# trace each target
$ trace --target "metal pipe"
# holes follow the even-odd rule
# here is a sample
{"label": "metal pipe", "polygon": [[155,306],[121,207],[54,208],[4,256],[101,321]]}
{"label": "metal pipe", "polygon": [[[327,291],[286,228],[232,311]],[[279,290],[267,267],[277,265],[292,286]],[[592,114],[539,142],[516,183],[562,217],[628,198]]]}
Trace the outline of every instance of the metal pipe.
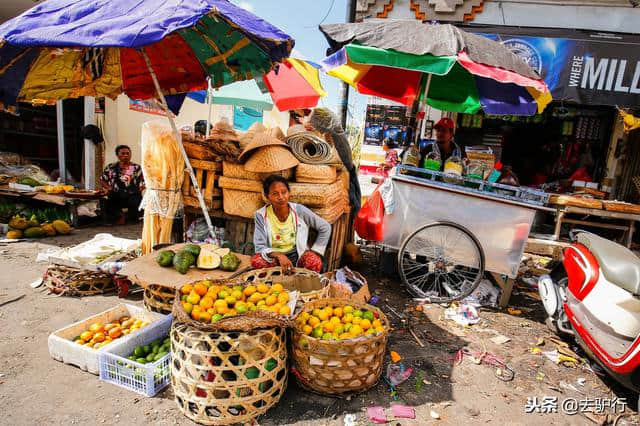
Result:
{"label": "metal pipe", "polygon": [[[340,117],[342,126],[346,133],[347,125],[348,102],[349,94],[349,85],[343,81],[339,86],[339,97],[340,101],[338,105],[338,116]],[[346,13],[345,22],[350,23],[355,22],[356,4],[356,0],[348,0],[346,7]]]}
{"label": "metal pipe", "polygon": [[[84,183],[85,189],[90,190],[96,189],[95,156],[96,147],[94,142],[84,138]],[[96,125],[95,108],[95,98],[91,97],[84,97],[84,125]]]}
{"label": "metal pipe", "polygon": [[64,136],[64,127],[63,104],[63,100],[56,101],[56,105],[57,136],[58,154],[58,158],[59,178],[61,182],[66,183],[67,176],[66,175],[65,143]]}

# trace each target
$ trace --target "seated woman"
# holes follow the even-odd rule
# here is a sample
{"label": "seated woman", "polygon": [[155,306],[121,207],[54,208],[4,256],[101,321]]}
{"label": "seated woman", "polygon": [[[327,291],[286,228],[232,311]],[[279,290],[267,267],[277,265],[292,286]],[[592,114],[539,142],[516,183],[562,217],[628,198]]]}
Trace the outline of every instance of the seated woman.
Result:
{"label": "seated woman", "polygon": [[105,209],[107,222],[122,225],[125,221],[125,217],[120,215],[122,209],[126,207],[128,209],[127,218],[129,222],[135,223],[140,216],[140,213],[138,209],[142,199],[142,192],[144,189],[144,179],[140,165],[131,162],[131,149],[125,145],[118,145],[115,150],[118,161],[110,164],[106,167],[100,179],[103,191],[107,196]]}
{"label": "seated woman", "polygon": [[[263,190],[269,204],[256,212],[255,217],[254,245],[256,253],[252,259],[252,267],[257,268],[264,268],[280,265],[286,272],[290,272],[294,265],[321,273],[322,259],[331,234],[331,225],[303,205],[289,202],[290,190],[288,182],[281,176],[271,175],[263,183]],[[318,235],[312,247],[308,247],[309,229],[316,229]]]}

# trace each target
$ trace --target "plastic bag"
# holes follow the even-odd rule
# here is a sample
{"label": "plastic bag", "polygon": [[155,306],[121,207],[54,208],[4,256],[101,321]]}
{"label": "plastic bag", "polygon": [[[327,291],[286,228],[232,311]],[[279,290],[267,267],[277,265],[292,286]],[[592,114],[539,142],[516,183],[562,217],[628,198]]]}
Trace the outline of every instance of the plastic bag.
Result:
{"label": "plastic bag", "polygon": [[384,204],[380,192],[377,188],[357,214],[354,224],[355,230],[361,238],[371,241],[383,241],[383,232]]}
{"label": "plastic bag", "polygon": [[378,190],[382,198],[385,210],[385,214],[392,214],[395,208],[395,202],[393,196],[393,184],[391,179],[386,179],[379,185]]}

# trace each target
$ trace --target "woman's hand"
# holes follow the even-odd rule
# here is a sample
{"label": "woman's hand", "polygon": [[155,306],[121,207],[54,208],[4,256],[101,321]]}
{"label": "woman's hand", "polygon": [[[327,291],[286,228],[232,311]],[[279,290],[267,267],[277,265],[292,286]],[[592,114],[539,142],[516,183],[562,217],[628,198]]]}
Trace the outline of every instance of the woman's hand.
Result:
{"label": "woman's hand", "polygon": [[290,259],[285,255],[281,253],[272,253],[271,256],[276,258],[275,259],[282,268],[285,274],[290,274],[292,271],[294,266]]}

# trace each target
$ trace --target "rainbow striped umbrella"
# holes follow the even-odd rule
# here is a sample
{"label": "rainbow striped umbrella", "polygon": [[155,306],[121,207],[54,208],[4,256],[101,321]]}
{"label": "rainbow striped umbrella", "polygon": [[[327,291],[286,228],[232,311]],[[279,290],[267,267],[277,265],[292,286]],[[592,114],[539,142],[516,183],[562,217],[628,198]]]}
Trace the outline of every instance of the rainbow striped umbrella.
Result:
{"label": "rainbow striped umbrella", "polygon": [[552,98],[545,83],[531,67],[507,48],[498,43],[481,36],[465,32],[451,25],[431,25],[413,21],[385,21],[380,20],[353,24],[340,24],[324,25],[320,27],[330,44],[333,54],[323,61],[323,67],[327,73],[348,83],[360,93],[387,98],[409,106],[419,99],[440,110],[467,113],[474,113],[482,109],[486,114],[532,115],[542,112]]}
{"label": "rainbow striped umbrella", "polygon": [[135,100],[154,98],[158,95],[153,79],[154,73],[164,96],[206,89],[208,76],[215,88],[235,81],[251,79],[267,73],[290,54],[295,41],[282,31],[245,10],[223,0],[112,0],[106,1],[84,0],[49,0],[0,25],[0,103],[10,107],[18,102],[51,103],[57,100],[82,96],[105,96],[113,98],[122,93]]}

